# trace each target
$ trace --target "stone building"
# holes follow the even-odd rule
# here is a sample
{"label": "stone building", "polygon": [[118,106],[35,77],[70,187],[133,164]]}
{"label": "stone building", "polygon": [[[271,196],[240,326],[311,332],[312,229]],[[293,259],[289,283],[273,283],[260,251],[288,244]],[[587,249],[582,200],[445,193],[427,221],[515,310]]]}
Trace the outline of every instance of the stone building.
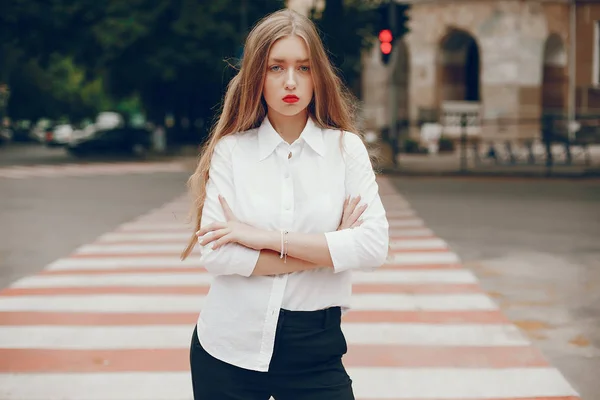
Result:
{"label": "stone building", "polygon": [[[363,107],[367,128],[380,129],[396,119],[410,121],[413,128],[420,122],[433,119],[448,125],[456,124],[455,110],[472,110],[470,122],[475,128],[475,133],[494,136],[501,130],[506,135],[520,137],[539,134],[539,120],[543,113],[570,115],[576,107],[577,113],[600,113],[600,0],[406,0],[410,5],[410,32],[395,48],[392,62],[388,66],[381,64],[378,46],[363,57]],[[290,0],[289,6],[301,11],[315,0]],[[390,110],[390,90],[394,91],[398,106],[395,118]]]}

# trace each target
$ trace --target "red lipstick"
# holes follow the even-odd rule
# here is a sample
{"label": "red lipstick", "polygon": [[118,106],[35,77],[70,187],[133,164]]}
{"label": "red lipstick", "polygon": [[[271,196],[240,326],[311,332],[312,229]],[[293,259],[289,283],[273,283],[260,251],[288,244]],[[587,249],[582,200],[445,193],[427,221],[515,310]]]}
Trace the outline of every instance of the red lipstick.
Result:
{"label": "red lipstick", "polygon": [[282,99],[284,102],[292,104],[298,102],[299,100],[298,96],[289,94],[291,95],[287,95]]}

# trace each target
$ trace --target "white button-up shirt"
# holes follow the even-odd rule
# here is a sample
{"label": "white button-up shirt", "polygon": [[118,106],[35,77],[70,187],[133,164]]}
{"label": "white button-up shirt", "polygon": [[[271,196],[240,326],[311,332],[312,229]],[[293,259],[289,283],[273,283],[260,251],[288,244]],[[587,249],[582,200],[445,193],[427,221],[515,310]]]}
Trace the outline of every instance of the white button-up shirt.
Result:
{"label": "white button-up shirt", "polygon": [[[266,118],[259,128],[226,136],[219,141],[212,158],[201,226],[226,219],[217,195],[224,196],[236,217],[241,221],[262,229],[309,233],[324,233],[334,266],[274,276],[251,276],[260,252],[234,243],[212,250],[209,246],[201,247],[201,264],[214,278],[198,319],[198,338],[204,349],[215,358],[239,367],[259,371],[267,371],[272,356],[279,309],[311,311],[339,305],[345,312],[350,306],[352,270],[377,268],[384,263],[388,252],[388,224],[367,150],[359,136],[346,132],[340,142],[340,131],[319,128],[310,118],[298,139],[291,144],[284,141]],[[361,217],[364,222],[360,227],[337,231],[341,219],[345,197],[360,195],[368,207]]]}

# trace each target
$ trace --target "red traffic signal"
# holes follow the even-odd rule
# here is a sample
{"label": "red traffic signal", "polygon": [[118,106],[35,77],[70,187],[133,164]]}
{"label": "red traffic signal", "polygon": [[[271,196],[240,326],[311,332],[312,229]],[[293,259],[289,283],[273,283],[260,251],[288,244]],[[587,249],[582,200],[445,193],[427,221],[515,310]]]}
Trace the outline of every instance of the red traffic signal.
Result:
{"label": "red traffic signal", "polygon": [[381,43],[380,45],[380,49],[383,54],[390,54],[392,51],[392,44],[390,43]]}
{"label": "red traffic signal", "polygon": [[385,43],[391,43],[393,39],[393,37],[392,33],[390,29],[382,29],[379,33],[379,38],[380,42]]}
{"label": "red traffic signal", "polygon": [[380,43],[380,49],[383,63],[388,64],[393,48],[392,42],[394,38],[391,29],[381,29],[378,36]]}

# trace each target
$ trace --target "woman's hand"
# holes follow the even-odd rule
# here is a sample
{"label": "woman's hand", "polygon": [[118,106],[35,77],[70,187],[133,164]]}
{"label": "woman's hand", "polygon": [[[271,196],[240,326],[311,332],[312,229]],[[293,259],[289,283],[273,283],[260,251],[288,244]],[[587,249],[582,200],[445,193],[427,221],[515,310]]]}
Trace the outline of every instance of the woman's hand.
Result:
{"label": "woman's hand", "polygon": [[363,221],[359,219],[363,213],[367,208],[367,204],[364,204],[358,207],[357,206],[361,199],[360,194],[356,198],[350,199],[350,197],[347,197],[344,202],[342,219],[339,226],[337,230],[350,229],[357,227],[361,225]]}
{"label": "woman's hand", "polygon": [[199,239],[199,244],[205,246],[213,242],[212,248],[216,249],[228,243],[236,243],[255,250],[261,250],[265,248],[269,239],[267,231],[259,229],[241,222],[236,218],[225,199],[219,195],[219,200],[224,211],[226,222],[216,222],[208,225],[199,230],[196,234]]}

